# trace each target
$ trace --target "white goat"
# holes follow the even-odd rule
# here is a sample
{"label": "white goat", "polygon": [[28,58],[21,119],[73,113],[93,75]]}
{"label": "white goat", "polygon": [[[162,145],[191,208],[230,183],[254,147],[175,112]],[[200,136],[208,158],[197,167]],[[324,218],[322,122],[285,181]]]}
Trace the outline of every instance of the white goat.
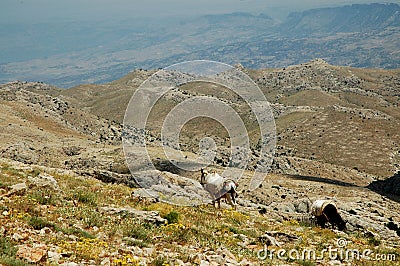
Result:
{"label": "white goat", "polygon": [[201,178],[200,182],[204,189],[210,193],[213,199],[214,207],[218,201],[218,208],[220,208],[220,199],[225,198],[228,203],[236,210],[237,203],[236,202],[236,197],[237,195],[236,188],[239,185],[232,180],[227,180],[223,178],[223,177],[216,173],[209,174],[206,170],[201,169]]}

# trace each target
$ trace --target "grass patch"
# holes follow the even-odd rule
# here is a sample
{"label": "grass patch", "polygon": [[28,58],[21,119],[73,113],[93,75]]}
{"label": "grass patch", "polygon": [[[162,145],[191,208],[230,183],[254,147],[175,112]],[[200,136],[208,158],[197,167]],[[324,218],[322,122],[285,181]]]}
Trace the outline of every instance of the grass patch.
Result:
{"label": "grass patch", "polygon": [[145,224],[133,219],[130,219],[125,221],[125,223],[121,226],[123,235],[132,238],[144,241],[144,242],[148,242],[151,238],[153,226],[149,224]]}
{"label": "grass patch", "polygon": [[169,265],[165,257],[163,256],[159,256],[155,258],[152,264],[155,266],[164,266]]}
{"label": "grass patch", "polygon": [[166,216],[162,217],[168,221],[168,224],[178,223],[179,221],[179,213],[174,211],[169,212]]}
{"label": "grass patch", "polygon": [[57,198],[53,191],[45,189],[39,189],[34,191],[30,194],[30,198],[34,199],[36,202],[42,205],[51,205],[55,206],[57,202]]}
{"label": "grass patch", "polygon": [[37,217],[31,216],[28,221],[28,225],[32,226],[35,230],[40,230],[45,227],[52,228],[57,232],[61,232],[67,235],[75,235],[79,237],[90,239],[92,239],[96,238],[96,237],[85,231],[77,228],[67,228],[61,227],[40,217]]}
{"label": "grass patch", "polygon": [[25,266],[30,265],[21,260],[11,257],[4,256],[0,256],[0,263],[1,263],[8,266]]}
{"label": "grass patch", "polygon": [[23,266],[28,265],[23,261],[15,258],[16,253],[17,249],[12,242],[11,242],[6,238],[2,236],[0,236],[0,263],[5,265],[16,266]]}
{"label": "grass patch", "polygon": [[28,221],[28,225],[32,226],[35,230],[40,230],[45,227],[54,228],[55,225],[52,223],[47,221],[47,220],[40,217],[31,216]]}
{"label": "grass patch", "polygon": [[83,230],[76,228],[68,228],[60,227],[56,225],[54,228],[56,232],[61,232],[67,235],[74,235],[82,238],[91,239],[95,239],[96,237],[89,233]]}
{"label": "grass patch", "polygon": [[131,246],[135,246],[141,248],[149,247],[149,244],[143,241],[144,240],[132,239],[124,239],[124,243],[125,241],[126,245]]}
{"label": "grass patch", "polygon": [[308,260],[300,260],[302,261],[298,261],[299,265],[304,266],[313,266],[317,265],[313,262]]}
{"label": "grass patch", "polygon": [[380,240],[375,238],[376,237],[369,237],[368,240],[368,244],[372,246],[378,246],[382,243],[381,242]]}
{"label": "grass patch", "polygon": [[87,191],[81,190],[75,191],[74,196],[74,197],[78,202],[89,205],[94,206],[97,204],[97,196],[95,193]]}
{"label": "grass patch", "polygon": [[2,236],[0,238],[0,253],[2,256],[6,256],[11,257],[15,256],[16,252],[17,252],[17,248],[6,238]]}

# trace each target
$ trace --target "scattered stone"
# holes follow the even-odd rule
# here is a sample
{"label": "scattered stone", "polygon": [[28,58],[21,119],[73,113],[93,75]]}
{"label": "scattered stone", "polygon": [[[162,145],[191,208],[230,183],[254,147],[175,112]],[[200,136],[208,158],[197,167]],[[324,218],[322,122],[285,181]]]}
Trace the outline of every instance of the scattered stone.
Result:
{"label": "scattered stone", "polygon": [[18,233],[14,233],[12,237],[12,239],[18,242],[22,240],[24,240],[28,239],[28,236],[26,235],[22,235]]}
{"label": "scattered stone", "polygon": [[146,189],[140,188],[138,188],[133,191],[131,195],[134,200],[139,203],[150,204],[159,202],[159,199],[155,197],[154,197],[147,192]]}
{"label": "scattered stone", "polygon": [[344,265],[340,262],[342,261],[336,260],[332,260],[328,262],[328,264],[329,266]]}
{"label": "scattered stone", "polygon": [[124,184],[132,188],[138,188],[140,187],[135,181],[132,177],[131,174],[121,174],[105,170],[97,170],[99,169],[84,173],[85,174],[93,177],[106,183]]}
{"label": "scattered stone", "polygon": [[59,265],[61,266],[78,266],[78,264],[74,262],[65,262],[61,264]]}
{"label": "scattered stone", "polygon": [[147,256],[151,256],[154,252],[154,248],[143,248],[142,250],[144,255]]}
{"label": "scattered stone", "polygon": [[46,227],[45,227],[40,230],[40,234],[41,236],[45,236],[51,234],[52,232],[52,230],[50,228]]}
{"label": "scattered stone", "polygon": [[271,236],[266,233],[266,234],[263,235],[258,238],[261,243],[263,243],[268,246],[276,246],[280,247],[281,245],[275,238]]}
{"label": "scattered stone", "polygon": [[11,186],[9,186],[10,191],[6,194],[6,196],[17,195],[21,196],[25,194],[28,188],[28,187],[24,181],[23,183],[19,183]]}
{"label": "scattered stone", "polygon": [[73,146],[69,146],[67,147],[63,147],[62,149],[64,153],[68,156],[75,156],[80,154],[82,149],[81,147]]}
{"label": "scattered stone", "polygon": [[295,211],[299,213],[307,213],[311,211],[311,206],[312,204],[310,200],[306,199],[302,199],[294,202]]}
{"label": "scattered stone", "polygon": [[55,191],[59,191],[60,189],[57,182],[54,178],[54,177],[50,175],[45,173],[41,173],[36,177],[28,177],[29,184],[29,188],[42,188],[51,189]]}
{"label": "scattered stone", "polygon": [[239,264],[241,266],[249,266],[254,264],[250,262],[246,259],[244,259],[240,261]]}
{"label": "scattered stone", "polygon": [[284,242],[285,243],[296,241],[299,239],[298,237],[287,233],[276,231],[268,231],[265,233],[275,238],[276,239],[278,239],[280,243]]}
{"label": "scattered stone", "polygon": [[106,258],[102,260],[100,264],[101,265],[106,266],[110,266],[111,265],[111,261],[110,258]]}
{"label": "scattered stone", "polygon": [[[217,251],[218,254],[222,254],[222,257],[226,259],[231,259],[235,260],[236,259],[235,257],[228,249],[224,248],[219,248]],[[243,239],[243,241],[247,241],[247,237],[245,235],[246,239]]]}
{"label": "scattered stone", "polygon": [[160,224],[164,224],[168,221],[160,216],[158,211],[144,211],[135,209],[131,207],[127,206],[128,207],[122,207],[118,208],[114,207],[100,207],[98,211],[104,214],[105,213],[111,215],[118,215],[131,217],[146,221],[151,223]]}
{"label": "scattered stone", "polygon": [[20,245],[18,246],[18,250],[16,254],[16,256],[20,258],[25,259],[30,263],[37,263],[42,260],[42,259],[47,253],[47,246],[46,246],[42,244],[34,244],[33,247],[26,245]]}
{"label": "scattered stone", "polygon": [[47,256],[49,261],[54,263],[58,264],[58,263],[61,258],[62,257],[60,253],[53,251],[48,251]]}
{"label": "scattered stone", "polygon": [[210,266],[210,263],[208,261],[202,260],[201,259],[200,266]]}

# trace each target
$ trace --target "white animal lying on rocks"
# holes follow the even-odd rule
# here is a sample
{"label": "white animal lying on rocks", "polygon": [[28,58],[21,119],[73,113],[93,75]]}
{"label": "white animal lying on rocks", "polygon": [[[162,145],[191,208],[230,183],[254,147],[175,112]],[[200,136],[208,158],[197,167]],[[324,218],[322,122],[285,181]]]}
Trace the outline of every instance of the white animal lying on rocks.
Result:
{"label": "white animal lying on rocks", "polygon": [[216,173],[209,174],[206,170],[201,169],[201,178],[200,182],[204,189],[210,193],[213,199],[214,207],[216,202],[218,202],[218,208],[220,208],[220,199],[225,198],[228,203],[236,210],[237,203],[236,202],[236,198],[237,194],[236,189],[238,184],[232,180],[226,179]]}

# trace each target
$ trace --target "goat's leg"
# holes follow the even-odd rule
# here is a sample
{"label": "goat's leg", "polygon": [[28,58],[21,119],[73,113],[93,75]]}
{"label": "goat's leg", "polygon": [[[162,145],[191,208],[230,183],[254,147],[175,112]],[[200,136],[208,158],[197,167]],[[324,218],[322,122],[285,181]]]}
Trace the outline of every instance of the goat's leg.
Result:
{"label": "goat's leg", "polygon": [[227,202],[231,205],[234,210],[236,210],[236,202],[235,197],[233,193],[227,193],[226,196]]}
{"label": "goat's leg", "polygon": [[233,205],[234,210],[238,209],[237,208],[236,195],[236,193],[235,192],[231,193],[231,194]]}

